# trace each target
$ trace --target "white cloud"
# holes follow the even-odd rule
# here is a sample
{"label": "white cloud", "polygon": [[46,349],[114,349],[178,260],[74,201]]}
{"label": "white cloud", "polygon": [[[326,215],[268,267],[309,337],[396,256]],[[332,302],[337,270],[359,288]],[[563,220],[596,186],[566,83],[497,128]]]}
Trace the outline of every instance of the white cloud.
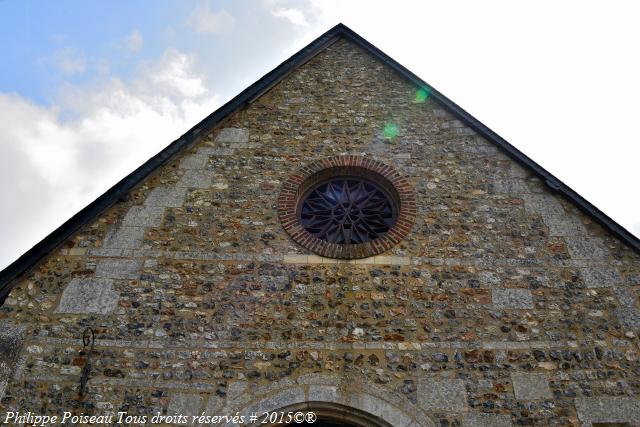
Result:
{"label": "white cloud", "polygon": [[[640,56],[627,54],[636,48],[634,41],[640,39],[640,27],[636,24],[637,6],[630,3],[611,8],[599,3],[575,1],[557,2],[544,0],[532,5],[498,1],[424,2],[397,0],[392,3],[366,0],[311,0],[297,3],[306,16],[312,16],[311,25],[297,32],[298,38],[292,42],[290,54],[341,21],[439,90],[556,176],[636,236],[640,236],[640,199],[637,195],[637,163],[640,156],[640,145],[637,141],[637,101],[640,97]],[[279,3],[285,0],[264,0]]]}
{"label": "white cloud", "polygon": [[[283,40],[268,46],[273,55],[263,54],[274,66],[338,22],[345,23],[491,127],[636,235],[640,235],[640,198],[632,196],[637,193],[636,165],[640,150],[636,137],[637,101],[640,97],[640,60],[631,53],[640,34],[630,7],[609,8],[595,3],[542,1],[531,7],[504,2],[393,2],[325,0],[263,0],[254,28],[239,35],[242,43],[271,33],[285,18],[292,22]],[[141,68],[137,80],[106,79],[99,87],[66,87],[56,107],[44,108],[16,95],[0,94],[0,177],[5,183],[0,214],[0,236],[11,244],[0,245],[0,265],[18,256],[119,179],[200,120],[219,103],[203,78],[194,72],[192,57],[171,49],[157,61]],[[219,33],[232,30],[236,20],[224,10],[213,12],[204,2],[188,19],[194,30],[207,33]],[[249,84],[269,69],[266,65],[257,72],[255,51],[233,51],[238,46],[221,46],[222,51],[235,53],[229,63]],[[58,51],[59,68],[72,73],[86,69],[83,54],[69,48]],[[109,74],[109,63],[92,59],[91,65],[100,64],[100,79]],[[274,11],[299,10],[294,15],[274,17]],[[231,96],[228,81],[220,82],[219,91]]]}
{"label": "white cloud", "polygon": [[305,27],[309,26],[309,23],[306,19],[304,14],[300,10],[293,8],[279,8],[281,9],[276,9],[271,12],[274,16],[281,18],[287,19],[291,23],[296,26]]}
{"label": "white cloud", "polygon": [[57,69],[66,74],[80,74],[84,72],[86,68],[86,60],[83,54],[77,51],[75,48],[69,47],[55,51],[45,62],[53,64]]}
{"label": "white cloud", "polygon": [[215,11],[210,10],[208,3],[203,3],[196,8],[190,15],[188,22],[196,32],[205,33],[217,33],[217,34],[229,32],[233,27],[236,19],[225,10]]}
{"label": "white cloud", "polygon": [[163,65],[155,74],[151,75],[151,80],[153,87],[162,87],[167,91],[176,92],[178,95],[186,97],[196,97],[205,94],[207,90],[204,85],[203,80],[199,77],[191,74],[190,66],[192,59],[188,56],[174,50],[168,50],[165,54],[161,62]]}
{"label": "white cloud", "polygon": [[141,50],[144,44],[143,37],[138,29],[134,29],[131,34],[124,38],[123,41],[122,46],[130,52],[137,52]]}
{"label": "white cloud", "polygon": [[[206,88],[204,79],[193,72],[193,58],[178,51],[170,50],[160,60],[141,69],[139,78],[126,82],[113,78],[93,87],[65,87],[58,105],[47,109],[15,94],[0,94],[0,153],[0,179],[7,184],[3,190],[3,207],[0,211],[0,234],[8,244],[0,245],[0,268],[28,249],[123,177],[159,151],[215,109],[220,103],[218,97]],[[60,113],[70,113],[74,119],[63,120]]]}

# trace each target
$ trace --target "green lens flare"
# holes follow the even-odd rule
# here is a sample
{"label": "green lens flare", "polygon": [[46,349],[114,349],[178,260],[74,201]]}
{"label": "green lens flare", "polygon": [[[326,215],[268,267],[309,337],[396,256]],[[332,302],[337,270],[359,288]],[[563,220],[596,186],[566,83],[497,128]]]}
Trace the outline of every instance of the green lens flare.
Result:
{"label": "green lens flare", "polygon": [[423,103],[427,100],[428,96],[428,92],[425,89],[421,88],[417,90],[415,96],[415,102],[419,103]]}
{"label": "green lens flare", "polygon": [[388,139],[392,139],[396,137],[398,134],[398,129],[397,125],[392,123],[387,123],[389,124],[385,124],[384,128],[383,133],[384,138]]}

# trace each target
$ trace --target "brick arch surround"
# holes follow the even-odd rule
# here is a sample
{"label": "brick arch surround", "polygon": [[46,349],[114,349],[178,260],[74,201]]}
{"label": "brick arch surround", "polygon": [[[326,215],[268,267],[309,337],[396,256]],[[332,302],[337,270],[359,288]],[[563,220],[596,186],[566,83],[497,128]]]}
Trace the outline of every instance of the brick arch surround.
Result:
{"label": "brick arch surround", "polygon": [[[391,166],[364,156],[346,155],[320,159],[305,166],[294,173],[283,183],[277,204],[279,218],[284,229],[296,243],[319,255],[331,258],[352,259],[369,257],[387,251],[404,239],[410,232],[414,223],[416,214],[416,203],[413,189],[409,181]],[[374,240],[358,244],[335,244],[318,239],[303,228],[299,221],[297,211],[300,199],[307,189],[321,180],[339,175],[354,175],[368,178],[388,188],[393,195],[398,206],[398,213],[396,221],[389,231]]]}

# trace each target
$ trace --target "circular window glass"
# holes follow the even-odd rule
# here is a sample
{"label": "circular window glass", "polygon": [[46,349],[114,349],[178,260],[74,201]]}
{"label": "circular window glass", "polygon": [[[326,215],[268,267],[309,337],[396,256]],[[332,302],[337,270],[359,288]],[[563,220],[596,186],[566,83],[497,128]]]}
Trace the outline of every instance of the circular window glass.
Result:
{"label": "circular window glass", "polygon": [[361,244],[375,239],[382,236],[391,229],[397,219],[397,208],[386,191],[371,181],[360,177],[350,176],[341,176],[328,179],[310,188],[302,198],[298,210],[300,222],[306,231],[323,241],[336,244]]}
{"label": "circular window glass", "polygon": [[283,183],[277,206],[279,217],[284,229],[295,242],[315,253],[325,257],[348,259],[365,258],[385,252],[405,238],[412,228],[416,213],[416,204],[410,182],[393,168],[381,162],[361,156],[346,155],[326,158],[311,163],[294,173]]}

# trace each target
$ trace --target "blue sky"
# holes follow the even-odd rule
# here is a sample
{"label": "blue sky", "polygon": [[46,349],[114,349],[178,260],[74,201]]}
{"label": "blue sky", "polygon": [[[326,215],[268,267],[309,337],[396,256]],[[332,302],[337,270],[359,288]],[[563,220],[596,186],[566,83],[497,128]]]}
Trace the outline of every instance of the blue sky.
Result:
{"label": "blue sky", "polygon": [[335,24],[343,22],[431,84],[550,171],[629,230],[640,236],[640,202],[637,173],[640,145],[636,124],[640,113],[640,59],[636,53],[640,32],[636,2],[546,1],[531,3],[496,0],[411,1],[337,0],[178,0],[97,2],[62,0],[50,1],[0,0],[0,55],[4,59],[0,71],[0,176],[3,207],[0,211],[0,268],[4,267],[104,191],[233,96]]}
{"label": "blue sky", "polygon": [[[4,92],[16,92],[41,104],[55,105],[61,86],[89,84],[113,75],[123,79],[131,78],[145,61],[152,61],[169,48],[189,54],[201,54],[197,65],[200,70],[208,70],[219,81],[232,81],[242,77],[234,63],[236,58],[231,49],[240,49],[253,53],[252,62],[246,63],[249,67],[264,63],[273,53],[268,50],[268,46],[282,44],[290,34],[284,25],[271,25],[269,31],[253,34],[249,31],[238,38],[236,23],[242,20],[248,28],[261,22],[265,17],[276,20],[265,8],[266,3],[247,1],[165,1],[154,3],[139,1],[90,2],[65,0],[52,2],[18,1],[0,1],[0,14],[3,18],[0,30],[1,50],[12,66],[0,68],[0,90]],[[208,14],[210,18],[219,18],[218,29],[199,28],[194,17],[199,16],[206,20]]]}

